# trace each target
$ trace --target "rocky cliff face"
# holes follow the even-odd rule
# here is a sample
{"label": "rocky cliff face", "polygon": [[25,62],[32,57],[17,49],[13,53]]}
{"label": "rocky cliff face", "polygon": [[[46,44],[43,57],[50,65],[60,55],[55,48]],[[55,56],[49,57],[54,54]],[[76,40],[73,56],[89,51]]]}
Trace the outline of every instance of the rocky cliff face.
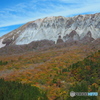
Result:
{"label": "rocky cliff face", "polygon": [[56,17],[47,17],[43,19],[39,19],[28,23],[13,31],[7,34],[2,37],[1,37],[0,41],[1,47],[5,46],[6,45],[22,45],[31,43],[33,41],[46,40],[50,40],[55,41],[56,44],[60,35],[60,39],[61,43],[63,40],[64,42],[69,41],[74,41],[72,40],[79,41],[92,41],[98,38],[100,38],[100,13],[96,13],[98,14],[81,15],[80,15],[73,17],[68,17],[68,18],[60,16]]}

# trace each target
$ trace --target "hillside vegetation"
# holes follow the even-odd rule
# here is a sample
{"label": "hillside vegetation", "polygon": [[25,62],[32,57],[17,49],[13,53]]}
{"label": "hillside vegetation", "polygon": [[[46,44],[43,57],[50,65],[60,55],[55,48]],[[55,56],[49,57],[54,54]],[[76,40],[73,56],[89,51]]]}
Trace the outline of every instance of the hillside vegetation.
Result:
{"label": "hillside vegetation", "polygon": [[[100,95],[100,49],[98,52],[94,53],[94,54],[89,56],[82,61],[78,61],[77,63],[71,65],[68,70],[71,71],[71,75],[75,78],[76,81],[75,84],[74,84],[71,86],[69,91],[82,92],[98,92]],[[69,97],[68,100],[98,100],[96,99],[100,100],[100,99],[99,95],[97,99],[97,97],[75,97],[73,98]]]}
{"label": "hillside vegetation", "polygon": [[[71,98],[69,95],[70,91],[78,91],[76,92],[85,91],[83,92],[90,91],[100,91],[100,66],[100,51],[96,51],[98,50],[89,48],[87,45],[82,45],[84,46],[73,46],[66,48],[67,47],[59,48],[50,48],[47,50],[43,50],[34,52],[30,52],[18,55],[5,56],[1,56],[0,59],[3,63],[4,64],[0,65],[0,78],[4,78],[4,80],[8,81],[12,81],[21,82],[22,84],[26,83],[32,85],[30,86],[35,86],[41,89],[47,93],[47,96],[49,100],[93,100],[97,100],[97,98],[95,97],[77,97]],[[95,53],[94,53],[95,51],[97,52]],[[6,65],[5,63],[6,61]]]}
{"label": "hillside vegetation", "polygon": [[48,100],[47,96],[46,96],[45,92],[42,91],[38,88],[34,86],[31,86],[27,84],[23,84],[16,82],[12,81],[14,82],[9,81],[5,81],[2,79],[0,79],[0,100]]}

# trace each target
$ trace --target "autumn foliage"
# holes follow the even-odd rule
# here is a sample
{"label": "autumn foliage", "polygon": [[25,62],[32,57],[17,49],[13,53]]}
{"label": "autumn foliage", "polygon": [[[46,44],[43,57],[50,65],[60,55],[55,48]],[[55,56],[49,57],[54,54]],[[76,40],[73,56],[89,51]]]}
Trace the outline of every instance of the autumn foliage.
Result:
{"label": "autumn foliage", "polygon": [[[75,89],[79,86],[80,83],[84,81],[87,82],[87,91],[95,91],[93,90],[98,91],[98,87],[100,86],[100,78],[99,80],[100,74],[100,51],[94,53],[96,50],[93,51],[92,49],[85,45],[81,46],[72,46],[68,48],[64,47],[62,48],[51,48],[47,50],[35,51],[30,52],[18,55],[2,56],[1,55],[0,60],[3,62],[8,62],[5,64],[0,65],[0,78],[4,78],[7,81],[12,81],[21,82],[22,84],[26,83],[32,85],[30,86],[35,86],[41,89],[47,93],[47,98],[48,96],[49,100],[67,100],[65,99],[69,98],[69,94],[70,90]],[[83,99],[81,100],[85,100],[87,99]],[[71,100],[73,99],[68,99]]]}

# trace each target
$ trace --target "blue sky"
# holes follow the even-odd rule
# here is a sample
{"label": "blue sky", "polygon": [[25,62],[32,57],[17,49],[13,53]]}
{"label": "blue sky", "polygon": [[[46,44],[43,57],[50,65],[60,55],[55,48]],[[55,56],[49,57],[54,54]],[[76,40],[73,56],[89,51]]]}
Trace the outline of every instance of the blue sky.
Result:
{"label": "blue sky", "polygon": [[0,36],[1,36],[13,30],[30,21],[32,21],[39,18],[42,18],[50,16],[62,16],[69,17],[74,16],[80,14],[88,14],[99,13],[100,11],[100,0],[0,0]]}

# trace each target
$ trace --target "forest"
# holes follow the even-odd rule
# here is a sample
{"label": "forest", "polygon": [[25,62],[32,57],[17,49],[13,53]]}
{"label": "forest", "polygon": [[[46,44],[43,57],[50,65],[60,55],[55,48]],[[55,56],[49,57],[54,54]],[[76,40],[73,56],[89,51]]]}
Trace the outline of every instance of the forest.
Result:
{"label": "forest", "polygon": [[44,92],[38,88],[34,86],[30,86],[29,84],[22,84],[14,81],[10,82],[12,81],[4,81],[4,79],[0,79],[0,100],[48,100],[48,99],[45,92]]}
{"label": "forest", "polygon": [[[93,51],[93,50],[85,46],[79,48],[74,46],[75,47],[71,47],[67,50],[68,49],[64,48],[48,50],[40,52],[30,52],[26,54],[15,55],[7,56],[0,57],[0,79],[1,77],[0,84],[0,90],[2,90],[0,93],[0,100],[100,100],[100,96],[96,97],[91,97],[83,96],[85,97],[80,96],[70,97],[70,93],[71,91],[80,92],[96,92],[100,93],[100,50],[96,51],[98,50]],[[38,92],[33,92],[36,91]]]}

